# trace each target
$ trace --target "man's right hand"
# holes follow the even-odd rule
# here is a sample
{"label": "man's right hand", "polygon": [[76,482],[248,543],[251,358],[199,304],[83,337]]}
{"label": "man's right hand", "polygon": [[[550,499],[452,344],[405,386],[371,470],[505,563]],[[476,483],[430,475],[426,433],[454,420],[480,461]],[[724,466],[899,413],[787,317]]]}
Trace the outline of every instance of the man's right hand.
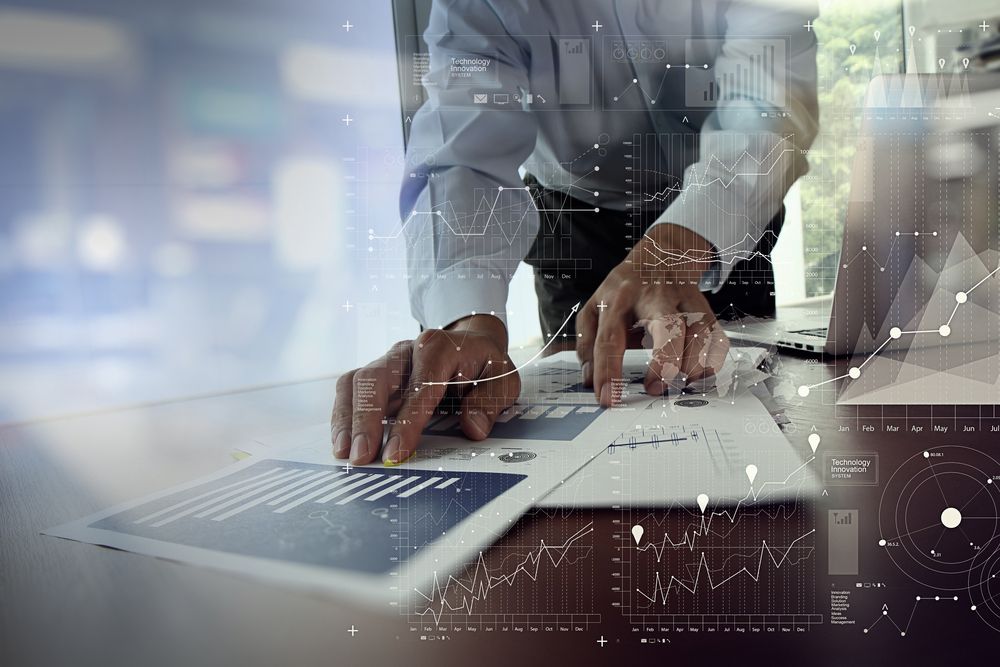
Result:
{"label": "man's right hand", "polygon": [[[507,353],[507,333],[503,322],[491,315],[472,315],[442,329],[426,329],[416,339],[398,342],[381,358],[364,367],[345,373],[338,381],[331,422],[331,434],[334,455],[339,459],[350,458],[351,464],[362,465],[373,462],[380,454],[385,465],[396,465],[411,457],[419,443],[422,431],[445,396],[460,400],[460,425],[467,438],[480,441],[488,436],[499,414],[514,403],[520,392],[520,378]],[[388,437],[383,449],[384,419],[390,423]]]}

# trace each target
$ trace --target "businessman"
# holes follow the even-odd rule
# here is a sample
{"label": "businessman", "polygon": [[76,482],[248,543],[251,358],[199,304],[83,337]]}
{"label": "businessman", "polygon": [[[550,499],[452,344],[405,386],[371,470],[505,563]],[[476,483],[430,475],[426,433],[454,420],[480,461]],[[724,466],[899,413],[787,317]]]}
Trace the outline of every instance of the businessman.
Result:
{"label": "businessman", "polygon": [[407,248],[412,312],[423,328],[417,339],[396,343],[382,358],[340,377],[331,422],[333,454],[357,464],[402,462],[416,450],[422,430],[443,400],[459,412],[463,434],[474,440],[487,438],[498,415],[518,398],[521,380],[507,352],[506,307],[509,280],[521,260],[533,265],[542,331],[552,350],[574,346],[582,363],[584,381],[604,407],[616,403],[625,348],[643,343],[653,349],[644,388],[653,396],[716,372],[725,360],[729,344],[717,321],[718,314],[773,314],[769,254],[780,230],[787,188],[808,169],[803,154],[817,131],[814,7],[799,0],[675,0],[435,0],[426,34],[431,63],[423,80],[429,98],[413,119],[399,206]]}

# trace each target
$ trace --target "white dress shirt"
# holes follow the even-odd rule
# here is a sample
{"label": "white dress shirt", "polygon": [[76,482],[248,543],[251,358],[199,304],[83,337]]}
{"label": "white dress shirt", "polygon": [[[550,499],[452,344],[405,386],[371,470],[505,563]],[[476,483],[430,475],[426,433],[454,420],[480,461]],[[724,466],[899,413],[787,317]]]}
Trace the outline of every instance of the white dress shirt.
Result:
{"label": "white dress shirt", "polygon": [[[530,248],[539,228],[539,215],[521,181],[522,167],[545,185],[603,210],[623,213],[638,196],[656,209],[656,223],[669,222],[694,230],[713,245],[709,290],[724,283],[734,262],[751,254],[766,226],[779,211],[788,188],[808,168],[803,153],[817,132],[815,37],[808,20],[816,15],[814,3],[728,0],[435,0],[425,36],[431,58],[423,82],[429,99],[414,115],[400,200],[413,316],[426,327],[442,327],[473,312],[491,312],[504,319],[510,278]],[[635,138],[647,154],[637,162]],[[609,216],[609,224],[623,224],[621,214]]]}

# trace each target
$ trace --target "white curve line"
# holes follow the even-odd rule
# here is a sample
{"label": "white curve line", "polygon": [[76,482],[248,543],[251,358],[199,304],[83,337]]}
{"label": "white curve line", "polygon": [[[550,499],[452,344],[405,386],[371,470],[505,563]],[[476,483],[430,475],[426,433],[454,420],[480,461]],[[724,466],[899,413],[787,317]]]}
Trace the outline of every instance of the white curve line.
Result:
{"label": "white curve line", "polygon": [[[856,367],[859,371],[874,358],[893,338],[890,336],[871,353],[865,357],[863,361]],[[848,373],[813,384],[801,386],[810,390],[823,385],[843,379],[848,378],[855,381],[859,378],[851,378]],[[926,330],[904,330],[900,331],[900,337],[903,335],[909,335],[913,336],[925,334],[935,334],[940,335],[940,329],[928,329]],[[1000,266],[989,273],[973,286],[963,292],[967,295],[987,281],[987,280],[1000,272]],[[944,324],[944,326],[950,326],[959,308],[964,302],[957,302],[952,314]]]}
{"label": "white curve line", "polygon": [[579,302],[573,306],[569,314],[559,328],[539,350],[529,359],[523,364],[503,373],[498,375],[480,379],[453,380],[443,381],[427,381],[420,383],[424,386],[449,386],[475,384],[496,380],[517,373],[522,369],[528,366],[541,356],[544,351],[557,339],[559,334],[578,311],[581,303]]}

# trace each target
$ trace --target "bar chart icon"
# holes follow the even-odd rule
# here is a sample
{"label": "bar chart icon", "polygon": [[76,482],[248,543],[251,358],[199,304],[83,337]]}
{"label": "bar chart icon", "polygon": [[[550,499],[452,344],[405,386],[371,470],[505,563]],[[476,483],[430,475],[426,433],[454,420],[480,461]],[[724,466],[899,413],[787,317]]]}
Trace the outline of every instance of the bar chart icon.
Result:
{"label": "bar chart icon", "polygon": [[591,88],[593,76],[591,53],[591,41],[587,38],[563,38],[559,40],[558,63],[558,100],[560,105],[591,105]]}
{"label": "bar chart icon", "polygon": [[[726,42],[726,54],[718,56],[714,68],[697,70],[687,73],[686,90],[686,102],[689,107],[709,107],[724,103],[731,105],[763,106],[784,107],[786,103],[786,41],[779,39],[734,39]],[[716,52],[721,46],[718,40],[688,40],[699,43],[694,47],[689,46],[689,51],[703,51]]]}

